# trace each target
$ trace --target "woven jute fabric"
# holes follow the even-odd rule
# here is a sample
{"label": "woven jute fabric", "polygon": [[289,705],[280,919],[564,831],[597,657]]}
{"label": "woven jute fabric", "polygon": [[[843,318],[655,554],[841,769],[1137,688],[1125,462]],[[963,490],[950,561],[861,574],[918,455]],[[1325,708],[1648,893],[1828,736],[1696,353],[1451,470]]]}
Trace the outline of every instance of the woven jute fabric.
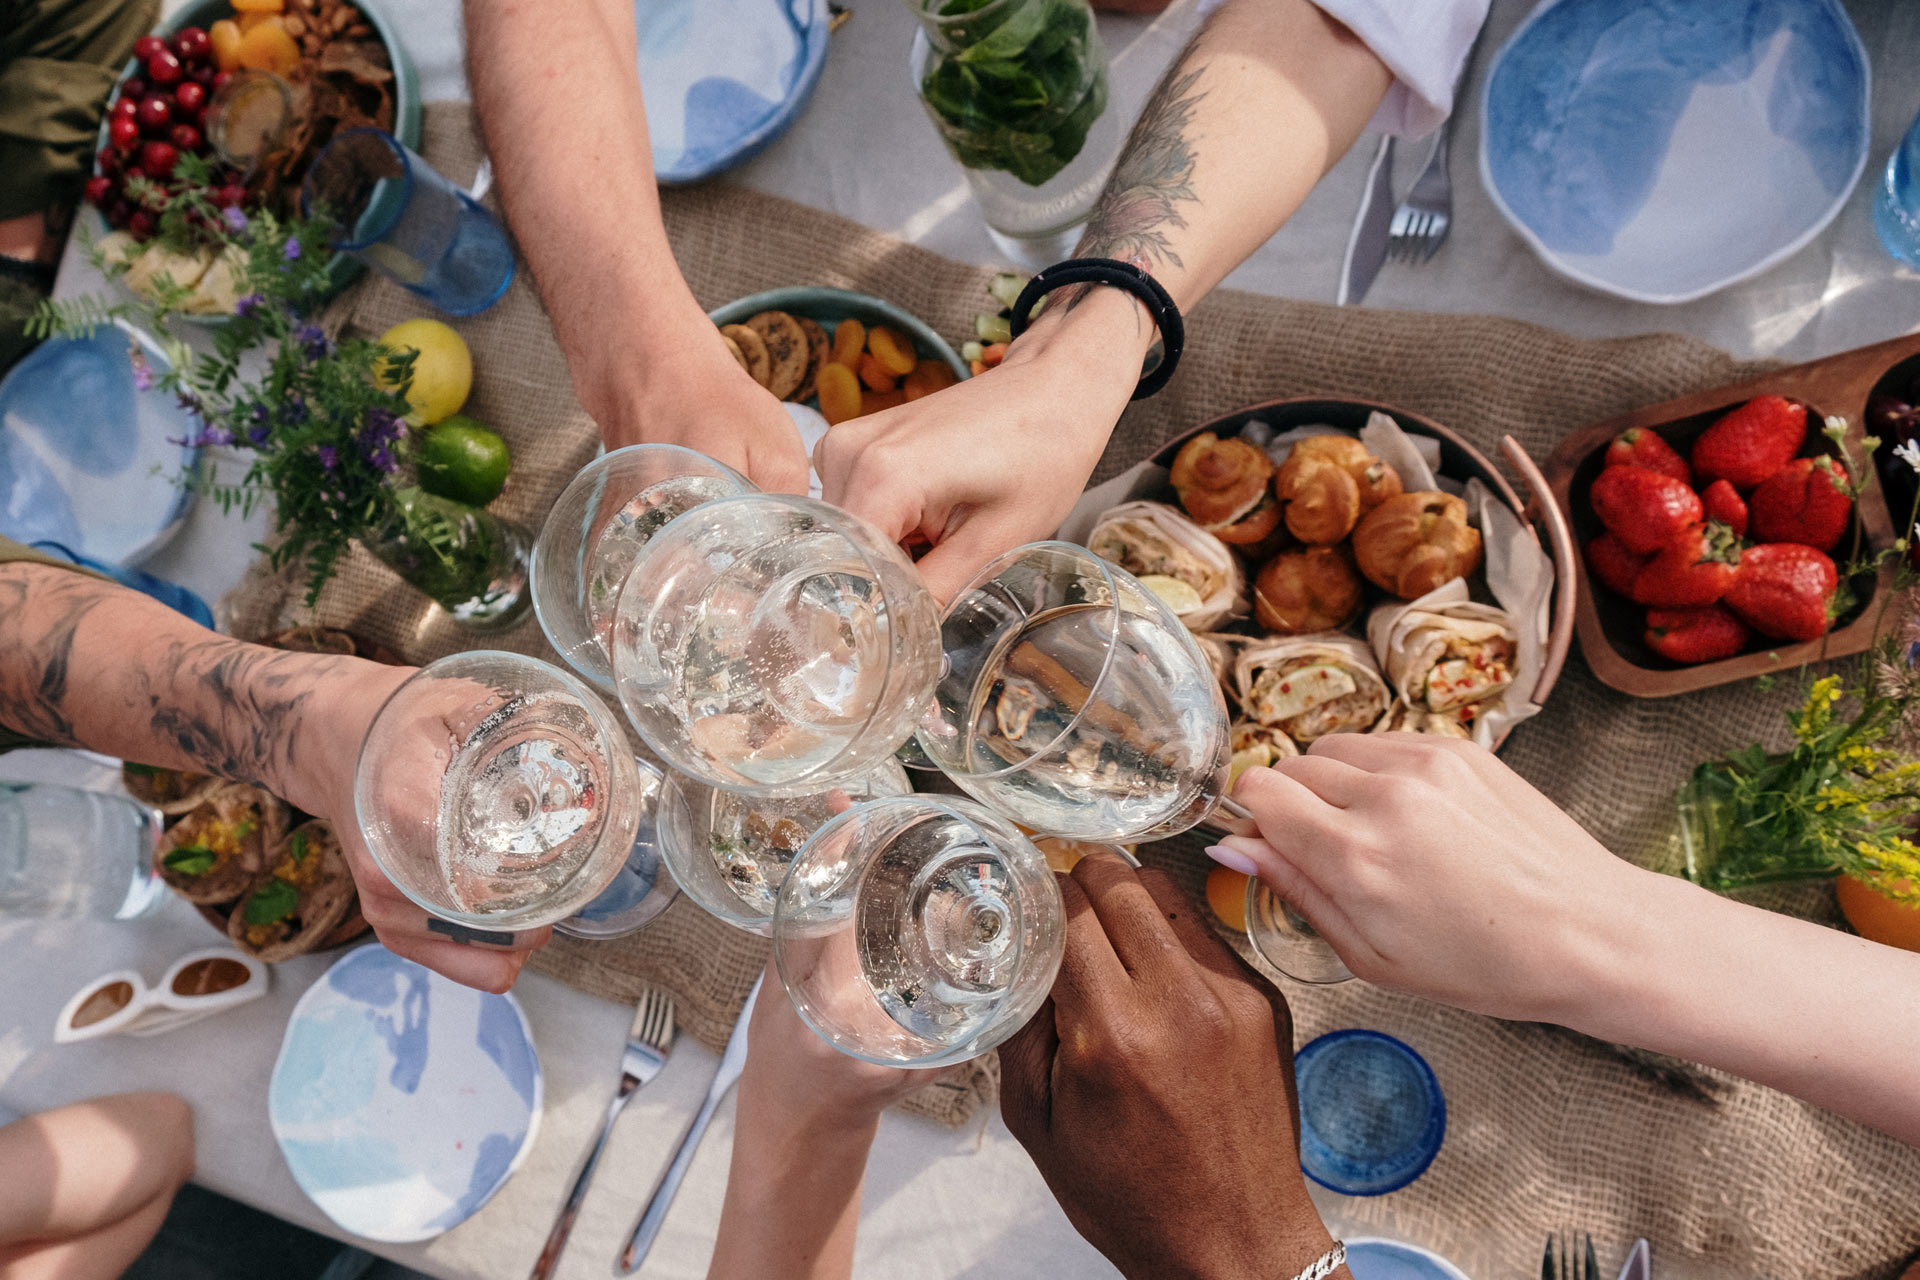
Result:
{"label": "woven jute fabric", "polygon": [[[1700,1071],[1718,1101],[1682,1096],[1609,1047],[1551,1028],[1489,1020],[1354,982],[1326,989],[1286,983],[1301,1040],[1341,1027],[1372,1027],[1405,1039],[1431,1062],[1448,1097],[1448,1136],[1434,1165],[1409,1187],[1378,1199],[1338,1201],[1342,1221],[1426,1242],[1482,1279],[1534,1273],[1547,1231],[1573,1228],[1593,1234],[1612,1264],[1633,1236],[1650,1237],[1656,1257],[1688,1274],[1788,1277],[1883,1276],[1920,1245],[1920,1152],[1769,1090]],[[1291,395],[1357,396],[1391,403],[1443,421],[1489,452],[1509,433],[1539,459],[1570,429],[1652,402],[1735,380],[1756,370],[1684,336],[1585,342],[1500,318],[1386,313],[1219,292],[1192,312],[1186,361],[1163,395],[1128,409],[1096,480],[1133,463],[1171,435],[1238,406]],[[1653,866],[1670,857],[1673,791],[1694,764],[1728,746],[1782,740],[1793,681],[1769,691],[1750,683],[1664,701],[1636,701],[1602,687],[1575,656],[1543,713],[1517,731],[1504,757],[1619,855]],[[990,272],[945,260],[845,220],[765,195],[720,185],[663,193],[668,227],[682,272],[706,307],[775,285],[844,286],[890,299],[948,334],[968,334]],[[505,434],[514,452],[513,475],[495,510],[535,526],[568,478],[595,452],[596,428],[575,402],[550,328],[524,272],[499,306],[458,326],[476,355],[473,413]],[[555,942],[535,957],[535,968],[593,993],[627,1001],[648,984],[672,990],[689,1032],[718,1045],[765,957],[765,942],[722,926],[683,900],[648,929],[616,943]],[[416,662],[484,644],[553,658],[533,622],[484,639],[463,631],[357,549],[318,603],[319,619],[362,632]],[[235,633],[253,636],[303,618],[296,582],[259,572],[224,603]],[[333,322],[370,335],[428,308],[393,285],[369,279],[338,303]],[[464,107],[435,106],[426,113],[425,154],[458,182],[470,177],[480,154]],[[994,1095],[991,1064],[917,1101],[921,1111],[958,1123]],[[1207,864],[1190,836],[1142,850],[1198,893]],[[1776,896],[1770,904],[1833,920],[1831,894],[1823,890]]]}

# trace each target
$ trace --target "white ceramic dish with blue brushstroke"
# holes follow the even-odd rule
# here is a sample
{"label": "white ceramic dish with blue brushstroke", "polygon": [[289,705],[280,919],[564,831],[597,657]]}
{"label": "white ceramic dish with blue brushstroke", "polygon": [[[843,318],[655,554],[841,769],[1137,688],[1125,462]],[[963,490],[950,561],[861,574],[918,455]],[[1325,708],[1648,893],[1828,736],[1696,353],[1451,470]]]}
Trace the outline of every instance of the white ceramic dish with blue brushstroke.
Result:
{"label": "white ceramic dish with blue brushstroke", "polygon": [[514,998],[463,987],[375,944],[349,952],[301,997],[290,1020],[271,1080],[269,1122],[297,1184],[342,1229],[373,1242],[398,1243],[431,1239],[470,1217],[513,1175],[535,1140],[542,1109],[543,1077],[525,1017]]}
{"label": "white ceramic dish with blue brushstroke", "polygon": [[1468,1280],[1464,1273],[1447,1260],[1428,1250],[1405,1242],[1378,1238],[1356,1238],[1347,1240],[1347,1268],[1354,1280]]}
{"label": "white ceramic dish with blue brushstroke", "polygon": [[1841,210],[1868,160],[1870,74],[1863,44],[1838,0],[1552,0],[1536,9],[1502,48],[1490,68],[1481,103],[1483,184],[1506,218],[1552,269],[1584,285],[1633,300],[1664,305],[1700,298],[1766,270],[1805,246]]}
{"label": "white ceramic dish with blue brushstroke", "polygon": [[156,342],[129,325],[101,325],[89,338],[52,338],[31,351],[0,382],[0,535],[20,543],[53,543],[79,556],[117,566],[132,563],[157,550],[179,527],[191,506],[192,494],[178,482],[195,464],[199,452],[189,442],[200,428],[171,396],[137,389],[133,353],[137,350],[154,377],[171,367]]}
{"label": "white ceramic dish with blue brushstroke", "polygon": [[639,68],[657,180],[670,184],[702,180],[746,161],[782,134],[799,114],[821,75],[828,41],[827,0],[636,0]]}

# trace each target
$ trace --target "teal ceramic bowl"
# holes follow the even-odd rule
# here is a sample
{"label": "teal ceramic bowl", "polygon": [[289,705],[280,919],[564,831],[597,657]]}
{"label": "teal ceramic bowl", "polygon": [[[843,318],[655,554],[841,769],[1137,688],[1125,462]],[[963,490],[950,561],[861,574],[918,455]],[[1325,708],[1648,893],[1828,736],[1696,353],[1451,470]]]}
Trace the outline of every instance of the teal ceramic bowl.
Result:
{"label": "teal ceramic bowl", "polygon": [[[378,35],[386,51],[394,76],[395,116],[393,134],[409,148],[419,150],[421,107],[418,77],[392,25],[375,0],[352,0]],[[190,0],[154,28],[154,34],[167,38],[186,26],[210,27],[213,22],[236,16],[229,0]],[[330,297],[338,293],[357,277],[363,266],[348,254],[336,253],[329,263]],[[100,211],[84,205],[96,238],[109,230]],[[95,143],[95,153],[107,146],[108,117],[103,113]],[[139,60],[130,58],[117,78],[113,97],[118,95],[118,84],[140,68]],[[203,316],[181,313],[184,319],[206,325],[224,324],[225,316]]]}
{"label": "teal ceramic bowl", "polygon": [[[750,317],[766,310],[778,310],[815,320],[831,335],[841,319],[857,319],[870,329],[876,324],[889,326],[912,337],[919,360],[936,359],[948,364],[958,379],[965,380],[971,372],[956,350],[931,327],[895,304],[858,292],[820,286],[797,286],[770,290],[744,297],[708,312],[711,320],[720,326],[745,322]],[[806,403],[817,409],[817,400],[810,399]]]}

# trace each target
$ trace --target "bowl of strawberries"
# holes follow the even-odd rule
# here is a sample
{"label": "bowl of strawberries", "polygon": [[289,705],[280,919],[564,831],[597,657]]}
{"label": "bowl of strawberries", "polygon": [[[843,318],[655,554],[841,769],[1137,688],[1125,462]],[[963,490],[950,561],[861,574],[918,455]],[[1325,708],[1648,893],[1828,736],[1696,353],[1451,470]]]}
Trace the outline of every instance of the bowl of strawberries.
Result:
{"label": "bowl of strawberries", "polygon": [[1890,367],[1920,348],[1920,338],[1908,337],[1656,406],[1575,433],[1562,443],[1548,467],[1549,481],[1583,552],[1576,629],[1585,659],[1603,682],[1636,696],[1668,696],[1864,650],[1872,642],[1880,598],[1892,588],[1894,528],[1864,442],[1867,392]]}

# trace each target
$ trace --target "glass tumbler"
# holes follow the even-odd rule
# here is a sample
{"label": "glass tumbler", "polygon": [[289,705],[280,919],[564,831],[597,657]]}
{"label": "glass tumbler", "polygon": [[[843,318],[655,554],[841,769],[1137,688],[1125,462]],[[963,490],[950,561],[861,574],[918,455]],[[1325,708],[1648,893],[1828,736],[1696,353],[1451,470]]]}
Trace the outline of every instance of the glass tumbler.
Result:
{"label": "glass tumbler", "polygon": [[153,872],[153,851],[163,821],[158,812],[123,796],[50,784],[0,782],[0,918],[128,920],[157,911],[168,896],[164,884]]}
{"label": "glass tumbler", "polygon": [[1920,117],[1914,123],[1890,157],[1875,192],[1874,211],[1876,230],[1886,250],[1894,257],[1910,267],[1920,268]]}
{"label": "glass tumbler", "polygon": [[504,294],[514,274],[513,248],[499,220],[393,136],[379,129],[362,127],[338,133],[314,160],[302,187],[302,212],[330,216],[342,230],[335,247],[352,255],[449,314],[462,317],[486,310]]}

